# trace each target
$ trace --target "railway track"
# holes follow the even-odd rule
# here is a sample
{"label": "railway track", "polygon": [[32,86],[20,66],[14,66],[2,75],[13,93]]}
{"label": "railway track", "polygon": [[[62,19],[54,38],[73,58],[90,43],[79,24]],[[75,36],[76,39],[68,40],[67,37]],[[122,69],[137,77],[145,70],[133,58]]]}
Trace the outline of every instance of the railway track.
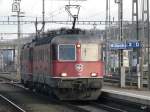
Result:
{"label": "railway track", "polygon": [[[40,94],[29,91],[27,90],[29,89],[24,88],[18,84],[8,83],[4,83],[6,84],[0,84],[3,85],[4,90],[2,91],[0,91],[0,93],[8,97],[11,101],[15,102],[15,103],[20,105],[26,112],[65,112],[63,111],[68,112],[76,112],[78,111],[73,111],[73,109],[65,107],[64,105],[59,105],[59,103],[55,102],[47,97],[44,96]],[[7,91],[12,91],[8,93]]]}
{"label": "railway track", "polygon": [[[105,110],[106,108],[106,106],[104,110],[103,107],[98,107],[94,106],[89,103],[84,103],[84,106],[83,103],[77,102],[76,103],[72,102],[67,102],[56,100],[58,99],[51,98],[51,102],[55,103],[56,104],[61,105],[61,106],[69,109],[73,111],[71,112],[109,112]],[[5,84],[16,86],[16,87],[24,89],[26,91],[28,91],[28,89],[23,87],[21,84],[17,83],[7,83]],[[46,96],[46,99],[48,99],[48,96]],[[6,80],[8,81],[7,78]],[[66,110],[65,112],[67,112]],[[68,112],[70,112],[69,110]]]}
{"label": "railway track", "polygon": [[[131,103],[130,102],[118,101],[116,99],[112,99],[106,96],[102,95],[102,97],[98,100],[100,101],[86,102],[68,102],[60,101],[54,98],[49,98],[49,96],[46,96],[42,94],[36,93],[36,91],[33,92],[29,91],[28,90],[28,89],[23,86],[19,83],[11,83],[13,82],[8,83],[8,82],[8,80],[10,81],[12,80],[6,79],[0,78],[0,81],[4,82],[4,80],[7,80],[6,82],[7,82],[6,84],[11,85],[14,87],[23,89],[25,91],[31,92],[32,94],[36,94],[39,98],[39,96],[43,99],[48,101],[48,103],[50,103],[55,104],[64,107],[63,112],[64,112],[65,109],[65,112],[134,112],[132,111],[141,112],[147,112],[147,110],[143,110],[145,109],[144,106],[138,105],[138,106],[134,104],[130,105]],[[37,112],[35,111],[30,111],[33,112]],[[62,111],[58,111],[58,112],[62,112]],[[143,106],[144,109],[142,109]],[[127,105],[128,103],[129,105]],[[43,110],[42,112],[44,112]],[[50,99],[50,102],[49,101]],[[68,109],[70,110],[67,110]]]}
{"label": "railway track", "polygon": [[109,112],[105,110],[101,107],[102,108],[96,107],[94,106],[89,103],[84,104],[84,105],[80,103],[78,104],[72,104],[70,105],[75,106],[73,107],[78,109],[78,112]]}
{"label": "railway track", "polygon": [[12,112],[13,112],[14,109],[14,112],[26,112],[26,111],[13,102],[4,96],[0,94],[0,98],[7,104],[8,104],[10,108],[10,105],[12,109],[13,108]]}
{"label": "railway track", "polygon": [[122,109],[111,106],[101,103],[99,103],[91,102],[91,105],[98,108],[103,108],[103,109],[108,111],[111,112],[126,112],[128,111],[122,110]]}
{"label": "railway track", "polygon": [[124,100],[120,99],[107,96],[107,94],[102,94],[102,98],[101,96],[98,102],[97,100],[98,104],[100,104],[105,105],[109,107],[110,107],[111,111],[112,112],[150,112],[150,107],[149,105],[145,105],[138,103],[127,101],[125,98]]}
{"label": "railway track", "polygon": [[[126,112],[128,111],[121,110],[121,109],[106,105],[106,104],[99,103],[93,102],[87,102],[89,103],[85,102],[84,101],[84,105],[83,102],[74,102],[76,103],[72,102],[66,102],[58,100],[54,98],[55,99],[52,99],[50,100],[56,103],[64,106],[71,109],[76,112]],[[23,86],[19,84],[14,84],[17,86],[28,90],[28,89],[23,87]]]}
{"label": "railway track", "polygon": [[129,112],[124,110],[123,110],[119,108],[110,106],[102,103],[94,102],[87,102],[89,103],[85,102],[84,103],[84,104],[80,102],[76,103],[78,104],[71,103],[70,105],[69,103],[70,107],[75,107],[73,108],[80,111],[78,112]]}

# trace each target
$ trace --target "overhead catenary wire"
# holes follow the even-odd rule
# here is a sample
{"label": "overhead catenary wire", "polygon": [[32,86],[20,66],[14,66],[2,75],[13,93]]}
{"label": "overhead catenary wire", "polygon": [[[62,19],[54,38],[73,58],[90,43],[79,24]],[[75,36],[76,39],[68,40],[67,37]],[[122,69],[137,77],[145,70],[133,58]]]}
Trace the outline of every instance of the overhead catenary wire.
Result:
{"label": "overhead catenary wire", "polygon": [[[62,13],[65,12],[65,6],[64,5],[59,8],[59,9],[54,10],[52,12],[48,13],[48,16],[47,17],[49,17],[49,15],[52,15],[54,17],[54,16],[57,16],[57,15],[62,14],[59,12],[62,11]],[[71,3],[71,1],[74,1],[72,2],[73,5],[74,3],[80,2],[80,5],[82,1],[86,1],[86,0],[68,0],[69,1],[69,5]],[[60,1],[63,1],[63,0]],[[53,0],[52,0],[53,1]],[[64,0],[65,1],[65,0]],[[66,1],[67,1],[67,0]],[[55,13],[56,13],[56,14]],[[51,17],[51,16],[50,17]]]}

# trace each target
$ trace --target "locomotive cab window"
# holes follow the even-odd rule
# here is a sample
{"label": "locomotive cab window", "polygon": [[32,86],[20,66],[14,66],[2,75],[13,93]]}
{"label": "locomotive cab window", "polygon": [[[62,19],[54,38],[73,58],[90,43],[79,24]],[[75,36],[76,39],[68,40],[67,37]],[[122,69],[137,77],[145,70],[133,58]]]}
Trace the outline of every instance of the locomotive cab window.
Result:
{"label": "locomotive cab window", "polygon": [[72,45],[68,44],[70,45],[64,44],[62,44],[58,46],[58,59],[61,61],[75,61],[76,59],[76,49],[75,45]]}
{"label": "locomotive cab window", "polygon": [[100,53],[99,49],[100,49],[98,44],[82,44],[81,47],[81,60],[84,61],[98,61],[100,58],[99,51]]}

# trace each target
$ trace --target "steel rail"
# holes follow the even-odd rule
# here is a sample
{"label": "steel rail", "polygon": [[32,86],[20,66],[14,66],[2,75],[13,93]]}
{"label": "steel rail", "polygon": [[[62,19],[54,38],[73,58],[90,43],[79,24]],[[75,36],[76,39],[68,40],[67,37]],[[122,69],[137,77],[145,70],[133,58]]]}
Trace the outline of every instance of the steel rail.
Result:
{"label": "steel rail", "polygon": [[102,109],[107,110],[113,112],[127,112],[127,111],[117,108],[104,104],[99,103],[91,102],[91,105],[96,107],[99,108],[104,108]]}
{"label": "steel rail", "polygon": [[20,112],[26,112],[26,111],[13,102],[1,94],[0,93],[0,97],[6,101],[14,107]]}
{"label": "steel rail", "polygon": [[[83,108],[79,106],[68,103],[61,102],[61,104],[73,110],[80,112],[91,112],[91,111]],[[58,102],[58,101],[57,100],[57,102]]]}

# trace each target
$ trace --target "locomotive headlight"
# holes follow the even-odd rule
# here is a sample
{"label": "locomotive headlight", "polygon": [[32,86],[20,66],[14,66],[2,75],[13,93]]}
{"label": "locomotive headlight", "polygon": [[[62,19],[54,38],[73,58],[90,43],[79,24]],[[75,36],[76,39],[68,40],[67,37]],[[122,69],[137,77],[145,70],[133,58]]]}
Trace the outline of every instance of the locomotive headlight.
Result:
{"label": "locomotive headlight", "polygon": [[80,46],[82,45],[78,43],[76,46],[78,48],[82,47]]}
{"label": "locomotive headlight", "polygon": [[62,78],[63,77],[66,77],[67,75],[67,73],[61,73]]}
{"label": "locomotive headlight", "polygon": [[93,77],[96,77],[97,75],[97,73],[91,73],[92,78]]}

